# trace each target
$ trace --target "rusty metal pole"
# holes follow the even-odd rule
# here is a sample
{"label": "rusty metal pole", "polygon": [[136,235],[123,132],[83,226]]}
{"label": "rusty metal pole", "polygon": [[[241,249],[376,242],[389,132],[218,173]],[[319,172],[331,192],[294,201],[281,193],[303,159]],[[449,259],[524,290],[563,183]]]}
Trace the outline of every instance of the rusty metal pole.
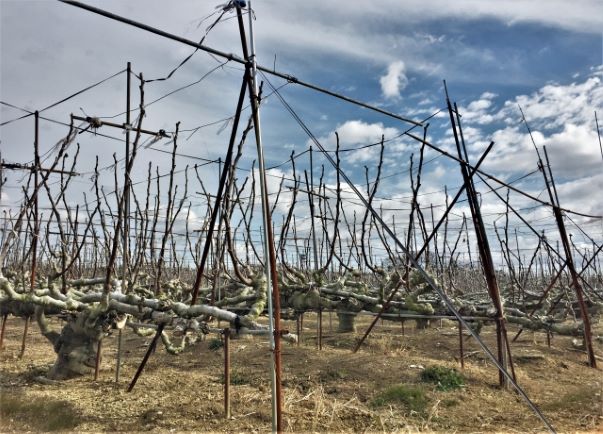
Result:
{"label": "rusty metal pole", "polygon": [[231,416],[230,389],[230,350],[229,346],[230,338],[230,328],[225,328],[223,332],[224,342],[224,402],[225,418],[230,420]]}
{"label": "rusty metal pole", "polygon": [[318,344],[318,349],[322,351],[322,337],[323,333],[322,314],[322,307],[319,307],[318,316],[318,340],[317,338]]}
{"label": "rusty metal pole", "polygon": [[272,432],[283,432],[282,414],[281,363],[280,320],[281,312],[277,270],[269,202],[266,179],[259,110],[259,100],[256,76],[257,72],[253,32],[253,24],[251,2],[248,2],[250,33],[250,54],[247,47],[247,40],[241,10],[239,3],[235,3],[243,53],[247,71],[252,71],[248,78],[250,105],[251,105],[258,159],[259,176],[263,219],[264,243],[264,258],[268,295],[269,326],[271,333],[270,341],[272,352],[271,362],[272,422]]}
{"label": "rusty metal pole", "polygon": [[[472,179],[469,175],[467,167],[469,163],[458,112],[455,105],[454,111],[450,101],[445,81],[444,86],[446,94],[446,100],[459,161],[469,203],[478,245],[479,253],[490,297],[496,310],[496,331],[498,356],[498,360],[501,366],[506,370],[507,368],[507,355],[511,353],[506,347],[506,330],[502,302],[494,269],[492,256],[475,189]],[[502,370],[498,370],[500,387],[507,387],[508,381]]]}
{"label": "rusty metal pole", "polygon": [[458,324],[459,340],[459,346],[460,364],[462,369],[464,369],[464,358],[463,337],[463,326],[461,322],[459,320]]}
{"label": "rusty metal pole", "polygon": [[[310,202],[312,236],[314,263],[314,271],[317,272],[321,265],[319,261],[316,235],[315,228],[315,219],[314,194],[313,165],[313,149],[311,145],[309,149],[310,171],[310,182],[308,194]],[[317,312],[317,346],[320,351],[322,348],[322,317],[321,294],[321,290],[319,286],[319,304]]]}
{"label": "rusty metal pole", "polygon": [[97,381],[98,379],[100,369],[101,355],[102,344],[102,340],[99,340],[97,346],[97,351],[95,360],[95,364],[94,381]]}
{"label": "rusty metal pole", "polygon": [[300,316],[299,314],[298,314],[296,317],[296,328],[297,340],[297,344],[298,348],[300,346],[301,336]]}
{"label": "rusty metal pole", "polygon": [[23,358],[25,352],[26,346],[26,340],[28,332],[30,318],[29,316],[24,318],[25,321],[21,345],[21,351],[20,349],[19,359]]}
{"label": "rusty metal pole", "polygon": [[138,379],[147,363],[152,352],[154,352],[158,340],[162,333],[166,323],[160,323],[158,326],[157,331],[145,354],[145,355],[134,376],[126,392],[131,392],[136,384]]}
{"label": "rusty metal pole", "polygon": [[[123,238],[123,285],[125,285],[128,277],[127,272],[129,256],[129,233],[130,201],[130,188],[131,180],[127,169],[124,174],[124,215]],[[130,103],[131,91],[131,62],[127,62],[126,75],[127,73],[126,94],[126,125],[125,140],[126,138],[125,161],[126,167],[128,167],[130,160],[130,149],[131,109]],[[127,287],[123,287],[124,291],[127,291]]]}
{"label": "rusty metal pole", "polygon": [[546,148],[546,146],[543,147],[550,180],[549,184],[546,173],[547,169],[542,166],[542,170],[545,175],[545,181],[550,198],[553,204],[553,210],[559,231],[560,237],[563,245],[567,263],[567,267],[570,272],[572,283],[579,303],[583,324],[583,334],[589,360],[589,366],[596,369],[596,358],[594,352],[592,341],[592,334],[590,320],[587,307],[584,300],[583,291],[579,278],[574,265],[573,256],[565,226],[555,185]]}
{"label": "rusty metal pole", "polygon": [[[33,197],[34,232],[32,236],[32,260],[31,265],[30,288],[31,292],[34,292],[37,268],[37,249],[39,234],[39,215],[38,192],[40,162],[39,149],[39,112],[35,110],[34,115],[35,124],[34,151],[34,199]],[[29,325],[29,317],[25,317],[25,322],[19,358],[23,358],[26,348],[26,341]]]}
{"label": "rusty metal pole", "polygon": [[[127,294],[127,286],[129,254],[129,227],[130,205],[130,179],[127,169],[124,175],[124,204],[123,251],[123,291]],[[127,62],[126,75],[127,75],[126,92],[126,152],[125,150],[126,158],[125,163],[128,168],[130,156],[130,136],[131,108],[130,104],[131,96],[131,62]],[[121,327],[118,332],[117,343],[116,365],[115,376],[115,383],[119,382],[121,362],[121,353],[123,334]]]}
{"label": "rusty metal pole", "polygon": [[211,214],[210,221],[200,263],[198,267],[192,290],[191,306],[196,305],[199,290],[210,248],[216,222],[218,218],[220,206],[223,198],[223,194],[227,180],[227,176],[229,175],[235,141],[241,113],[244,101],[246,89],[248,85],[248,72],[246,71],[242,81],[240,92],[230,137],[229,145],[224,163],[224,169],[221,174],[220,181]]}
{"label": "rusty metal pole", "polygon": [[118,330],[117,349],[116,361],[115,382],[118,383],[119,381],[120,376],[121,358],[122,345],[123,335],[123,331],[121,328]]}
{"label": "rusty metal pole", "polygon": [[33,202],[34,210],[34,233],[32,237],[32,258],[30,282],[30,288],[32,293],[35,285],[37,261],[37,249],[39,233],[39,216],[38,195],[39,173],[40,166],[39,145],[39,112],[35,111],[34,115],[35,117],[35,128],[34,151],[34,204]]}
{"label": "rusty metal pole", "polygon": [[2,351],[5,331],[8,314],[4,314],[2,319],[2,323],[0,331],[0,351]]}

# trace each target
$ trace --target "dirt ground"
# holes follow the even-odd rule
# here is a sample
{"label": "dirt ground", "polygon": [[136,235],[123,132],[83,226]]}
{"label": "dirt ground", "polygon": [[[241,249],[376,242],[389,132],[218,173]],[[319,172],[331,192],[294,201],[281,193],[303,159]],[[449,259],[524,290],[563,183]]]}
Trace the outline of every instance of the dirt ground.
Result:
{"label": "dirt ground", "polygon": [[[406,321],[404,335],[400,323],[384,323],[377,326],[361,350],[354,355],[351,350],[370,320],[363,317],[356,334],[335,334],[336,317],[325,314],[322,352],[316,348],[315,316],[306,314],[301,346],[283,344],[284,427],[292,432],[544,432],[545,427],[516,393],[498,388],[498,373],[471,338],[465,341],[466,366],[461,371],[458,360],[458,333],[456,323],[436,321],[428,330],[416,330],[412,321]],[[35,324],[31,325],[24,358],[18,358],[23,330],[23,319],[9,318],[0,359],[0,428],[1,432],[46,431],[125,432],[143,431],[170,432],[268,432],[271,426],[270,409],[269,347],[266,338],[238,338],[231,342],[231,385],[232,417],[225,420],[223,402],[223,348],[211,349],[217,343],[212,336],[176,356],[167,354],[160,343],[132,393],[126,390],[151,340],[126,331],[123,338],[123,362],[120,381],[115,383],[116,335],[103,340],[103,358],[98,382],[88,377],[55,384],[45,384],[36,379],[48,370],[55,356],[50,344],[42,337]],[[558,432],[603,432],[603,377],[601,369],[588,369],[586,353],[573,349],[570,338],[554,336],[549,348],[544,334],[525,332],[512,346],[518,382]],[[463,388],[441,392],[436,385],[421,381],[420,370],[432,366],[456,367],[466,379]],[[376,399],[394,385],[407,385],[426,398],[418,407],[396,401],[376,404]],[[489,346],[495,348],[493,327],[485,327],[482,334]],[[603,356],[603,345],[597,340],[596,352]],[[295,323],[286,321],[285,327],[295,331]],[[594,335],[603,335],[600,325]]]}

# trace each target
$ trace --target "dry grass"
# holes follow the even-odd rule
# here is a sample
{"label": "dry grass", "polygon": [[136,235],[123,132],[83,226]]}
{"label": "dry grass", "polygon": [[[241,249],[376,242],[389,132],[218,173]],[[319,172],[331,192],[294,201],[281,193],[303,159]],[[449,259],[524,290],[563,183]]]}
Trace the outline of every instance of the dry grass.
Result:
{"label": "dry grass", "polygon": [[[439,391],[437,384],[422,382],[420,367],[439,366],[458,369],[458,344],[453,324],[444,329],[413,330],[407,321],[403,337],[399,323],[379,325],[358,354],[350,352],[360,334],[337,334],[329,330],[327,320],[322,352],[315,348],[315,330],[311,315],[306,315],[303,345],[299,347],[284,345],[283,352],[284,422],[288,432],[542,432],[541,424],[514,392],[498,389],[496,370],[485,360],[472,340],[466,342],[466,367],[462,374],[466,384],[462,389]],[[176,431],[265,432],[270,429],[269,349],[266,342],[256,339],[239,339],[232,342],[231,396],[233,418],[225,421],[223,413],[223,355],[221,347],[212,351],[210,338],[187,350],[181,356],[170,356],[160,348],[151,359],[133,392],[125,392],[149,341],[128,333],[124,335],[124,362],[120,384],[114,383],[115,338],[108,338],[104,345],[100,379],[81,378],[62,384],[40,384],[34,380],[52,364],[54,357],[51,347],[33,326],[24,360],[17,360],[22,322],[11,317],[8,324],[4,350],[0,355],[0,427],[5,431],[50,431],[54,429],[85,431]],[[574,352],[568,339],[555,337],[552,349],[543,344],[534,345],[531,334],[513,345],[519,382],[560,432],[597,432],[602,430],[601,371],[586,368],[586,355]],[[421,389],[421,406],[414,407],[404,398]],[[375,405],[375,401],[389,394],[394,385],[402,391]],[[494,345],[492,330],[486,329],[484,336],[489,345]],[[44,415],[60,415],[56,420]]]}

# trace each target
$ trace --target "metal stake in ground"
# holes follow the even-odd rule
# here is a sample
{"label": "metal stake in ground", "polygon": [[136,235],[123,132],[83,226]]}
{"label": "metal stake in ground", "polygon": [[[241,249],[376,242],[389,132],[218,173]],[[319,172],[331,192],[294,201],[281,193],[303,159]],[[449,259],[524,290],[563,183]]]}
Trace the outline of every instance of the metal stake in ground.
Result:
{"label": "metal stake in ground", "polygon": [[[474,185],[472,179],[469,175],[466,165],[462,164],[460,166],[464,182],[466,186],[466,192],[474,225],[474,229],[476,234],[480,256],[489,294],[495,307],[497,316],[496,327],[498,358],[499,363],[506,371],[508,347],[505,352],[506,332],[502,302],[500,295],[493,264],[492,256],[479,205]],[[446,100],[459,161],[468,163],[468,157],[463,137],[458,110],[453,110],[448,94],[445,81],[444,85],[446,92]],[[500,386],[507,386],[507,380],[502,371],[499,371],[499,382]]]}
{"label": "metal stake in ground", "polygon": [[102,343],[102,339],[98,341],[97,347],[97,351],[96,355],[95,364],[94,381],[97,381],[98,379],[100,368],[101,357]]}
{"label": "metal stake in ground", "polygon": [[160,323],[157,329],[157,331],[153,339],[148,348],[146,353],[133,378],[126,392],[131,392],[136,384],[150,356],[154,351],[156,347],[158,340],[162,333],[166,323]]}
{"label": "metal stake in ground", "polygon": [[[130,177],[127,171],[125,171],[124,178],[124,212],[123,241],[123,263],[122,267],[124,292],[127,292],[128,267],[129,255],[129,229],[130,199]],[[129,128],[126,128],[126,140],[125,161],[126,167],[128,167],[130,156],[130,124],[131,120],[130,107],[131,81],[131,62],[127,62],[126,75],[127,75],[126,92],[126,124]],[[122,335],[123,337],[122,329],[118,330],[116,362],[115,382],[119,382],[121,359]]]}
{"label": "metal stake in ground", "polygon": [[8,314],[4,314],[2,318],[2,323],[0,331],[0,351],[2,351],[3,347],[3,342],[4,338],[5,330]]}
{"label": "metal stake in ground", "polygon": [[229,347],[230,337],[230,329],[226,327],[223,331],[224,345],[224,403],[225,415],[226,419],[230,419],[231,415],[230,394],[230,351]]}
{"label": "metal stake in ground", "polygon": [[[251,67],[251,74],[248,79],[250,99],[258,157],[259,174],[263,220],[264,240],[264,258],[268,295],[269,326],[271,333],[270,341],[272,352],[271,362],[272,404],[272,432],[282,432],[282,395],[281,386],[280,299],[276,266],[276,254],[274,250],[274,242],[271,222],[270,209],[267,188],[261,132],[256,76],[256,64],[253,33],[253,21],[250,12],[250,25],[251,57],[247,48],[247,41],[240,6],[236,3],[237,15],[243,53],[246,64]],[[251,12],[251,5],[249,1],[248,7]]]}
{"label": "metal stake in ground", "polygon": [[[545,176],[545,180],[551,201],[555,205],[553,209],[555,217],[559,230],[560,236],[564,249],[568,268],[572,279],[572,283],[579,303],[583,324],[584,339],[589,359],[589,366],[596,369],[596,359],[592,343],[592,336],[590,320],[587,308],[584,299],[582,287],[579,281],[578,275],[575,268],[571,249],[568,238],[559,203],[559,200],[551,170],[546,147],[543,147],[547,165],[547,167],[541,167]],[[547,169],[550,180],[549,184],[546,173]]]}
{"label": "metal stake in ground", "polygon": [[[40,155],[39,157],[39,112],[35,111],[34,115],[35,123],[34,154],[34,186],[33,209],[34,226],[33,227],[34,232],[32,235],[32,248],[31,253],[32,257],[30,283],[30,291],[33,293],[35,285],[37,266],[37,250],[40,226],[39,217],[38,197],[39,181]],[[26,348],[26,341],[30,318],[26,316],[22,340],[21,349],[19,358],[23,358]]]}

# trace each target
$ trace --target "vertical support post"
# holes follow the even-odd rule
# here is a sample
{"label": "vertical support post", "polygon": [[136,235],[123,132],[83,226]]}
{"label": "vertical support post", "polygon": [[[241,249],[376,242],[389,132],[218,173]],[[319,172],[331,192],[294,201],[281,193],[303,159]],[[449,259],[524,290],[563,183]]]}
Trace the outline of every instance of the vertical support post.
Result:
{"label": "vertical support post", "polygon": [[24,329],[22,338],[20,354],[19,355],[19,359],[22,359],[24,355],[26,347],[26,340],[28,332],[30,317],[28,316],[29,317],[25,317]]}
{"label": "vertical support post", "polygon": [[464,369],[464,349],[463,344],[464,346],[463,339],[463,326],[461,322],[459,320],[458,324],[459,342],[459,348],[460,364],[462,369]]}
{"label": "vertical support post", "polygon": [[95,366],[94,381],[97,381],[98,379],[100,368],[101,356],[102,344],[102,340],[99,340],[97,345],[97,349],[95,362]]}
{"label": "vertical support post", "polygon": [[[131,181],[127,169],[124,174],[124,214],[123,237],[123,257],[123,284],[121,285],[126,285],[128,275],[127,272],[129,260],[129,233],[130,201],[130,185]],[[126,137],[125,162],[127,168],[130,162],[130,126],[131,118],[130,111],[131,75],[131,62],[127,62],[126,74],[127,76],[126,115]],[[124,286],[124,291],[127,291],[127,287]]]}
{"label": "vertical support post", "polygon": [[252,70],[248,76],[249,92],[258,158],[260,187],[263,219],[264,245],[264,259],[268,293],[269,328],[271,332],[270,342],[272,351],[271,363],[272,403],[272,432],[283,432],[282,417],[281,362],[280,321],[281,312],[277,270],[276,269],[276,255],[274,249],[274,244],[266,179],[259,110],[259,101],[256,76],[256,64],[253,31],[253,22],[251,10],[251,2],[248,2],[250,31],[251,56],[247,48],[247,42],[240,5],[236,2],[237,16],[243,53],[246,64],[246,71]]}
{"label": "vertical support post", "polygon": [[32,293],[35,285],[37,261],[37,249],[39,233],[39,212],[38,199],[40,159],[39,152],[39,112],[36,110],[34,114],[35,118],[35,128],[34,151],[34,200],[33,204],[34,208],[34,233],[32,237],[32,260],[31,267],[30,286]]}
{"label": "vertical support post", "polygon": [[231,416],[230,393],[230,350],[229,346],[230,336],[230,328],[225,328],[223,332],[224,342],[224,402],[225,418],[230,420]]}
{"label": "vertical support post", "polygon": [[[124,215],[123,238],[123,263],[122,267],[123,271],[123,291],[128,292],[129,245],[130,189],[130,179],[127,169],[124,175]],[[126,167],[128,167],[130,158],[130,144],[131,100],[131,62],[127,62],[126,75],[127,75],[126,98],[126,140],[125,161]],[[122,329],[119,329],[118,336],[116,360],[115,383],[119,382],[121,359],[122,335]]]}
{"label": "vertical support post", "polygon": [[301,336],[300,316],[300,314],[299,313],[296,317],[296,333],[298,338],[297,340],[297,344],[298,348],[300,346]]}
{"label": "vertical support post", "polygon": [[[222,208],[220,208],[218,212],[218,233],[215,239],[215,245],[213,254],[213,258],[212,267],[214,272],[214,276],[212,284],[211,296],[210,301],[210,305],[214,306],[216,299],[216,289],[218,289],[218,301],[220,298],[218,283],[220,274],[221,258],[222,249],[221,246],[221,237],[222,215]],[[220,180],[222,177],[222,160],[220,156],[218,159],[218,176]]]}
{"label": "vertical support post", "polygon": [[[589,360],[589,366],[596,369],[596,359],[593,347],[591,325],[588,310],[584,301],[583,290],[579,280],[579,277],[574,265],[573,256],[571,248],[566,230],[554,181],[546,147],[547,146],[543,146],[547,167],[542,167],[549,196],[553,204],[553,210],[566,256],[566,263],[571,276],[572,282],[579,303],[583,324],[583,334]],[[550,185],[547,179],[547,168],[550,179]]]}
{"label": "vertical support post", "polygon": [[[317,272],[320,266],[319,262],[317,242],[316,234],[315,221],[314,191],[313,174],[313,149],[311,145],[309,148],[310,174],[310,180],[308,184],[307,174],[305,171],[306,180],[306,184],[310,210],[311,227],[313,248],[314,266],[314,280],[318,277]],[[317,320],[316,327],[317,339],[316,343],[318,350],[322,349],[322,306],[320,306],[320,287],[319,289],[319,305],[317,311]]]}
{"label": "vertical support post", "polygon": [[[316,235],[315,222],[315,209],[313,200],[314,198],[313,166],[313,148],[311,145],[309,149],[310,169],[310,184],[309,195],[311,207],[311,219],[312,235],[314,258],[314,269],[316,273],[321,265],[319,261]],[[322,307],[320,303],[321,292],[319,286],[319,305],[317,313],[317,346],[319,350],[322,350]]]}
{"label": "vertical support post", "polygon": [[[463,137],[458,109],[453,110],[448,94],[445,81],[444,86],[446,93],[446,100],[458,156],[461,161],[461,171],[463,178],[477,239],[480,257],[490,297],[496,310],[496,331],[498,355],[498,360],[503,369],[507,370],[507,354],[510,354],[510,350],[506,346],[506,330],[502,302],[495,273],[492,256],[475,189],[473,182],[466,165],[468,162],[468,156]],[[499,369],[499,386],[505,387],[509,384],[502,370]]]}
{"label": "vertical support post", "polygon": [[323,332],[322,319],[322,307],[319,307],[318,318],[318,340],[317,338],[318,344],[318,349],[322,351],[322,336]]}
{"label": "vertical support post", "polygon": [[2,323],[0,331],[0,351],[4,350],[3,349],[3,345],[5,330],[8,314],[4,314],[2,318]]}
{"label": "vertical support post", "polygon": [[120,374],[121,360],[121,356],[123,333],[122,329],[118,329],[117,350],[117,356],[116,365],[115,378],[115,382],[117,383],[119,382]]}
{"label": "vertical support post", "polygon": [[[33,204],[34,208],[34,232],[32,238],[32,257],[30,283],[30,289],[32,293],[35,286],[37,263],[37,249],[39,233],[39,212],[38,199],[40,159],[39,152],[39,112],[35,110],[34,117],[35,122],[34,151],[34,200]],[[28,332],[30,318],[26,316],[19,358],[21,359],[24,355],[26,347],[26,340]]]}

